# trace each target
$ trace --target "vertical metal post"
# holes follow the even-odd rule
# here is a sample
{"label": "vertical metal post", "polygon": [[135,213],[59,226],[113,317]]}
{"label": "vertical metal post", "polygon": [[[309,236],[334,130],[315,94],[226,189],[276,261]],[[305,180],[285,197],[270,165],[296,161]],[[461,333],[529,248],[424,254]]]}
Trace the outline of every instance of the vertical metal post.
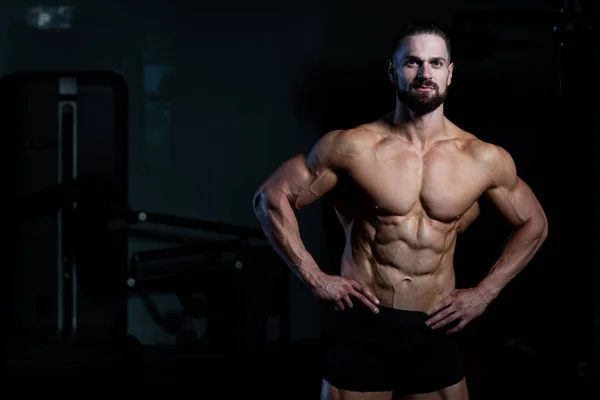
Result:
{"label": "vertical metal post", "polygon": [[[71,336],[77,329],[77,287],[76,264],[74,248],[73,211],[77,205],[75,202],[58,210],[58,290],[59,294],[58,301],[58,331],[63,336]],[[78,152],[77,95],[78,91],[76,79],[69,77],[59,78],[58,127],[58,184],[74,180],[77,176]]]}

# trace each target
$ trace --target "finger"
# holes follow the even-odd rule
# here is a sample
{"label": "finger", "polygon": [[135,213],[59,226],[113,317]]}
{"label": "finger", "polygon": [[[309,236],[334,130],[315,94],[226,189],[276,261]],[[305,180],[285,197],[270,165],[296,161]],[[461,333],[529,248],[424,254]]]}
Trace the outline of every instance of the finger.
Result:
{"label": "finger", "polygon": [[438,329],[460,318],[460,314],[458,312],[454,312],[449,315],[431,327],[433,329]]}
{"label": "finger", "polygon": [[464,328],[467,325],[468,321],[464,320],[462,320],[457,326],[447,331],[446,334],[453,334],[458,332]]}
{"label": "finger", "polygon": [[426,321],[426,325],[429,326],[433,325],[440,321],[449,315],[456,311],[455,306],[451,305],[436,314],[431,318]]}
{"label": "finger", "polygon": [[452,303],[454,299],[452,296],[448,296],[438,303],[433,307],[427,311],[427,315],[432,315],[443,309],[447,307]]}
{"label": "finger", "polygon": [[359,292],[357,291],[352,291],[351,294],[364,304],[375,313],[376,313],[380,312],[376,305],[372,302],[365,296]]}
{"label": "finger", "polygon": [[352,285],[356,291],[360,292],[361,293],[367,297],[371,302],[378,305],[380,302],[378,298],[366,288],[364,287],[359,283],[355,281],[352,281]]}
{"label": "finger", "polygon": [[335,302],[336,306],[337,307],[339,311],[344,311],[345,309],[343,302],[340,300],[339,300]]}
{"label": "finger", "polygon": [[353,306],[353,304],[349,296],[347,295],[343,297],[343,299],[349,308],[352,308]]}

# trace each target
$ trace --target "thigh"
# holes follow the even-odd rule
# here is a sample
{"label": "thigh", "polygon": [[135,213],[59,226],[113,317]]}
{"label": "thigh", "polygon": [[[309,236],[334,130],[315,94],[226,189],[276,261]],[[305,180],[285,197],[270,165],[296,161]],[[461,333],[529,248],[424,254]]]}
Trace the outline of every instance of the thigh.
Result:
{"label": "thigh", "polygon": [[465,378],[459,382],[455,384],[435,392],[407,395],[394,395],[392,400],[469,400],[468,390]]}
{"label": "thigh", "polygon": [[392,400],[392,391],[376,392],[357,392],[339,389],[329,383],[325,380],[323,380],[320,399],[323,400]]}

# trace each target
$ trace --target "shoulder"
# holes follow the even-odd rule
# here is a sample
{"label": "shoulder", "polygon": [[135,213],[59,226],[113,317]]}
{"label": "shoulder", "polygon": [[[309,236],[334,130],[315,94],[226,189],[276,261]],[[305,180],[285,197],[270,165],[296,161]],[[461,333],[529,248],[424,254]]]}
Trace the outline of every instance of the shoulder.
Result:
{"label": "shoulder", "polygon": [[378,131],[369,125],[363,125],[355,128],[343,130],[333,130],[321,137],[312,151],[309,157],[312,158],[318,157],[321,161],[327,161],[334,166],[342,167],[351,160],[361,156],[367,149],[372,148],[379,139]]}
{"label": "shoulder", "polygon": [[491,181],[492,186],[511,186],[517,181],[517,174],[515,162],[509,152],[505,149],[498,145],[483,141],[473,136],[474,137],[466,141],[465,145],[465,149],[480,167],[487,174]]}

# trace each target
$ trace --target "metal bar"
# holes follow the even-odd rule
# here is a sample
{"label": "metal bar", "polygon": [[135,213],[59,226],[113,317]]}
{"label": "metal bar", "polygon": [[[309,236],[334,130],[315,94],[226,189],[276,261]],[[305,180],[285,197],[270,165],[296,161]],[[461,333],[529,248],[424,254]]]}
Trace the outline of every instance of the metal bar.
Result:
{"label": "metal bar", "polygon": [[[76,204],[72,203],[58,211],[59,215],[59,269],[59,332],[65,337],[72,335],[77,327],[77,292],[76,269],[74,255],[73,209]],[[72,77],[59,77],[58,82],[58,93],[60,99],[58,103],[59,117],[59,185],[73,182],[77,177],[77,153],[77,102],[72,100],[77,93],[77,80]]]}
{"label": "metal bar", "polygon": [[[63,248],[62,237],[63,231],[62,222],[63,218],[62,213],[62,209],[60,206],[57,211],[57,294],[57,324],[56,328],[59,335],[62,331],[64,326],[64,314],[63,309],[64,305],[63,282],[64,278],[63,257]],[[57,139],[58,144],[57,151],[57,182],[59,186],[62,185],[62,176],[63,154],[62,150],[63,146],[63,119],[62,115],[63,111],[63,105],[60,101],[57,107],[58,116]]]}
{"label": "metal bar", "polygon": [[[60,238],[61,246],[60,250],[61,258],[61,282],[59,287],[61,322],[62,327],[61,332],[63,336],[69,336],[73,330],[73,290],[72,286],[73,272],[73,254],[72,250],[73,242],[72,222],[73,217],[72,208],[68,206],[59,211],[61,216],[59,223],[61,227]],[[61,182],[72,182],[73,166],[72,150],[73,142],[73,120],[74,108],[72,102],[68,101],[61,101],[59,104],[60,109],[62,152]]]}
{"label": "metal bar", "polygon": [[170,232],[157,229],[151,229],[147,227],[142,227],[134,225],[129,226],[124,222],[126,226],[127,234],[129,237],[148,240],[157,241],[164,243],[169,243],[181,245],[182,244],[187,244],[202,243],[206,241],[206,239],[193,235],[188,231],[176,232]]}
{"label": "metal bar", "polygon": [[137,214],[140,222],[159,224],[178,227],[195,229],[217,233],[237,235],[246,238],[264,238],[264,234],[261,229],[242,226],[225,223],[201,220],[152,212],[139,212],[138,210]]}
{"label": "metal bar", "polygon": [[[72,301],[71,306],[72,306],[71,315],[72,320],[71,324],[73,332],[76,332],[78,327],[78,294],[77,287],[78,283],[77,278],[77,261],[74,257],[74,250],[71,265],[71,297]],[[78,174],[78,103],[75,101],[72,102],[73,109],[72,118],[72,176],[73,180],[77,180]],[[76,200],[70,205],[72,214],[77,205]],[[75,83],[75,91],[77,91],[76,82]]]}
{"label": "metal bar", "polygon": [[203,270],[212,265],[229,265],[233,266],[239,259],[239,255],[243,250],[243,243],[237,239],[233,241],[208,241],[201,243],[190,245],[179,246],[175,248],[137,252],[132,256],[131,267],[131,274],[130,278],[136,281],[152,279],[163,276],[173,275],[183,272],[188,272],[194,269]]}
{"label": "metal bar", "polygon": [[148,250],[135,253],[132,258],[136,261],[150,261],[174,259],[174,258],[192,256],[211,254],[220,254],[227,252],[235,251],[236,252],[243,251],[243,244],[240,240],[222,241],[217,241],[207,240],[207,241],[184,245],[173,248],[162,249],[158,250]]}

